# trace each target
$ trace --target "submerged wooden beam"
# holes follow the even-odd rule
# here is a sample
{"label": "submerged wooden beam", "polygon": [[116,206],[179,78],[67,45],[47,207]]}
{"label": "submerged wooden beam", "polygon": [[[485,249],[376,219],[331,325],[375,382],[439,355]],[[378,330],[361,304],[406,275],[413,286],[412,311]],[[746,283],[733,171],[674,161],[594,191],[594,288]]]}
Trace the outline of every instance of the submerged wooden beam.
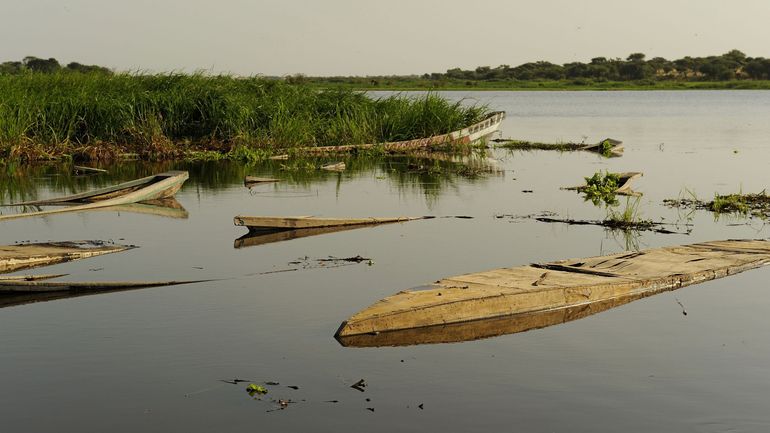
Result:
{"label": "submerged wooden beam", "polygon": [[[403,291],[383,299],[354,315],[341,325],[335,336],[340,342],[355,336],[373,335],[449,325],[461,327],[465,323],[499,318],[513,320],[523,314],[544,313],[601,303],[616,304],[693,284],[730,275],[770,263],[770,240],[726,240],[662,248],[500,269],[445,278],[425,288]],[[532,329],[524,325],[521,330]],[[557,318],[554,323],[564,322]]]}
{"label": "submerged wooden beam", "polygon": [[54,264],[69,261],[82,259],[100,255],[124,251],[136,247],[121,245],[108,245],[100,242],[88,241],[68,241],[66,242],[58,242],[36,243],[0,246],[0,273],[10,272],[23,269]]}

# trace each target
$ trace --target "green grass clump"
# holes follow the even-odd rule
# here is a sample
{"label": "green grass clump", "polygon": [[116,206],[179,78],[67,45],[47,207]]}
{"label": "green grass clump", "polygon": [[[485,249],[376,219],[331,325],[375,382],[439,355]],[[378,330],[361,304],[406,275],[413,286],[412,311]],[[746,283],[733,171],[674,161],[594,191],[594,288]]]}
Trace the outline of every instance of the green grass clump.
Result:
{"label": "green grass clump", "polygon": [[142,75],[120,74],[25,73],[18,75],[0,75],[0,158],[21,160],[68,155],[88,159],[108,158],[123,153],[137,153],[141,156],[183,156],[191,150],[213,150],[251,161],[255,156],[243,150],[266,152],[295,147],[372,143],[405,140],[446,133],[476,123],[489,113],[487,108],[450,102],[432,93],[415,98],[398,95],[374,99],[351,89],[319,89],[310,86],[260,78],[173,74]]}
{"label": "green grass clump", "polygon": [[578,190],[584,194],[586,200],[590,200],[594,205],[598,206],[603,202],[609,206],[614,206],[618,204],[616,197],[616,191],[620,184],[620,178],[617,174],[606,172],[604,174],[597,172],[590,177],[585,177],[586,185]]}

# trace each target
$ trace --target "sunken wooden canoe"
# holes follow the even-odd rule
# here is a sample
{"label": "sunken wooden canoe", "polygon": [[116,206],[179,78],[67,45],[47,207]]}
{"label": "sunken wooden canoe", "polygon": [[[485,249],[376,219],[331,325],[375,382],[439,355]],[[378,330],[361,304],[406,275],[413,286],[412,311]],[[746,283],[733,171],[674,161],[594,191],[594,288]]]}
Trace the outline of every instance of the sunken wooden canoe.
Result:
{"label": "sunken wooden canoe", "polygon": [[5,215],[0,215],[0,220],[47,215],[68,212],[75,212],[112,206],[151,201],[173,197],[189,177],[188,171],[170,171],[123,183],[114,186],[69,196],[58,198],[24,202],[13,204],[8,206],[34,206],[53,205],[69,206],[65,208],[34,212]]}
{"label": "sunken wooden canoe", "polygon": [[90,281],[86,282],[64,281],[15,280],[8,279],[4,280],[0,280],[0,295],[22,293],[70,292],[100,292],[117,291],[144,288],[188,284],[207,281],[211,280],[167,281]]}
{"label": "sunken wooden canoe", "polygon": [[428,287],[404,291],[381,300],[342,323],[335,336],[339,340],[347,337],[463,323],[478,320],[507,317],[568,308],[635,297],[639,298],[730,275],[770,263],[770,240],[727,240],[661,248],[581,259],[567,260],[501,269],[446,278]]}
{"label": "sunken wooden canoe", "polygon": [[505,117],[504,110],[491,113],[479,122],[462,129],[439,135],[416,139],[394,142],[333,146],[325,146],[303,147],[295,150],[299,153],[314,155],[322,154],[347,153],[374,148],[380,148],[389,153],[395,153],[425,149],[440,146],[452,146],[472,144],[481,140],[497,131]]}
{"label": "sunken wooden canoe", "polygon": [[9,272],[40,266],[45,266],[75,260],[124,251],[136,247],[121,245],[110,245],[99,242],[89,241],[68,241],[66,242],[58,242],[36,243],[0,246],[0,273]]}
{"label": "sunken wooden canoe", "polygon": [[316,228],[356,226],[363,226],[402,222],[424,219],[424,217],[404,217],[382,218],[322,218],[311,216],[281,217],[255,216],[236,216],[233,223],[237,226],[245,226],[252,230],[288,230]]}
{"label": "sunken wooden canoe", "polygon": [[272,243],[292,240],[307,237],[363,228],[374,226],[350,225],[344,226],[336,226],[298,229],[262,229],[250,228],[249,232],[234,241],[234,248],[238,249],[242,248],[262,245]]}

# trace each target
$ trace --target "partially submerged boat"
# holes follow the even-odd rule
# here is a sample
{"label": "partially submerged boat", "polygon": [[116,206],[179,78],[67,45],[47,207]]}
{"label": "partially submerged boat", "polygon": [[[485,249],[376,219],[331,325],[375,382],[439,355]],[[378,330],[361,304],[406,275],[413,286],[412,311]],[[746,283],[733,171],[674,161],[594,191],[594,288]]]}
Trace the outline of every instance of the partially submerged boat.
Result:
{"label": "partially submerged boat", "polygon": [[731,275],[770,263],[770,240],[726,240],[660,248],[595,257],[534,264],[445,278],[431,285],[401,292],[383,299],[351,317],[340,326],[335,336],[343,345],[363,346],[412,344],[436,342],[460,341],[548,326],[577,318],[661,292]]}
{"label": "partially submerged boat", "polygon": [[433,147],[467,145],[480,141],[498,130],[505,116],[504,110],[491,113],[479,122],[462,129],[443,134],[417,139],[393,142],[334,146],[323,146],[305,147],[297,149],[298,153],[310,155],[341,153],[348,153],[375,148],[380,148],[388,153],[395,153],[429,149]]}
{"label": "partially submerged boat", "polygon": [[124,251],[134,248],[133,246],[108,244],[94,241],[68,241],[64,242],[56,242],[34,243],[0,246],[0,273],[11,272],[34,267],[50,265],[64,262]]}
{"label": "partially submerged boat", "polygon": [[0,220],[37,216],[41,216],[60,213],[81,211],[135,203],[140,203],[173,197],[180,189],[189,176],[187,171],[170,171],[155,175],[88,192],[57,198],[23,202],[6,206],[68,206],[64,208],[6,215],[0,215]]}
{"label": "partially submerged boat", "polygon": [[278,217],[262,216],[236,216],[234,219],[234,225],[248,227],[251,231],[308,229],[312,228],[342,227],[351,226],[365,226],[410,221],[424,219],[424,217],[359,218],[323,218],[311,216]]}
{"label": "partially submerged boat", "polygon": [[0,295],[8,294],[25,293],[66,292],[102,292],[135,289],[196,283],[209,280],[167,281],[88,281],[84,282],[68,281],[47,281],[51,278],[55,278],[58,276],[44,276],[44,278],[29,278],[35,276],[31,276],[26,279],[0,279]]}

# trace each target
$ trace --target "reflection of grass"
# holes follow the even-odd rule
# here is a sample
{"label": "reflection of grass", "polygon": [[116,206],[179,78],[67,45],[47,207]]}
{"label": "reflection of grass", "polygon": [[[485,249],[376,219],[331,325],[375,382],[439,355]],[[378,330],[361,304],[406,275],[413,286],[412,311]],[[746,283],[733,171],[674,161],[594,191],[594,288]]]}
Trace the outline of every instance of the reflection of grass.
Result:
{"label": "reflection of grass", "polygon": [[[87,176],[74,176],[71,164],[53,163],[42,165],[10,164],[0,165],[0,205],[42,198],[42,194],[53,196],[77,193],[147,176],[169,170],[188,170],[191,178],[185,183],[185,188],[197,188],[201,190],[217,190],[243,184],[244,176],[257,174],[281,179],[284,183],[305,187],[315,182],[326,181],[333,177],[350,180],[360,177],[373,177],[389,179],[401,190],[414,189],[423,192],[429,201],[436,201],[443,190],[456,187],[458,178],[473,182],[483,179],[473,164],[467,165],[453,161],[432,161],[421,158],[400,156],[378,157],[347,156],[340,159],[318,158],[293,158],[285,161],[263,160],[253,163],[239,162],[227,160],[207,160],[203,158],[194,161],[156,162],[125,161],[114,164],[99,165],[109,173]],[[317,169],[321,164],[344,161],[347,167],[344,173],[332,173]],[[432,169],[426,172],[414,171],[411,167],[428,164]]]}

